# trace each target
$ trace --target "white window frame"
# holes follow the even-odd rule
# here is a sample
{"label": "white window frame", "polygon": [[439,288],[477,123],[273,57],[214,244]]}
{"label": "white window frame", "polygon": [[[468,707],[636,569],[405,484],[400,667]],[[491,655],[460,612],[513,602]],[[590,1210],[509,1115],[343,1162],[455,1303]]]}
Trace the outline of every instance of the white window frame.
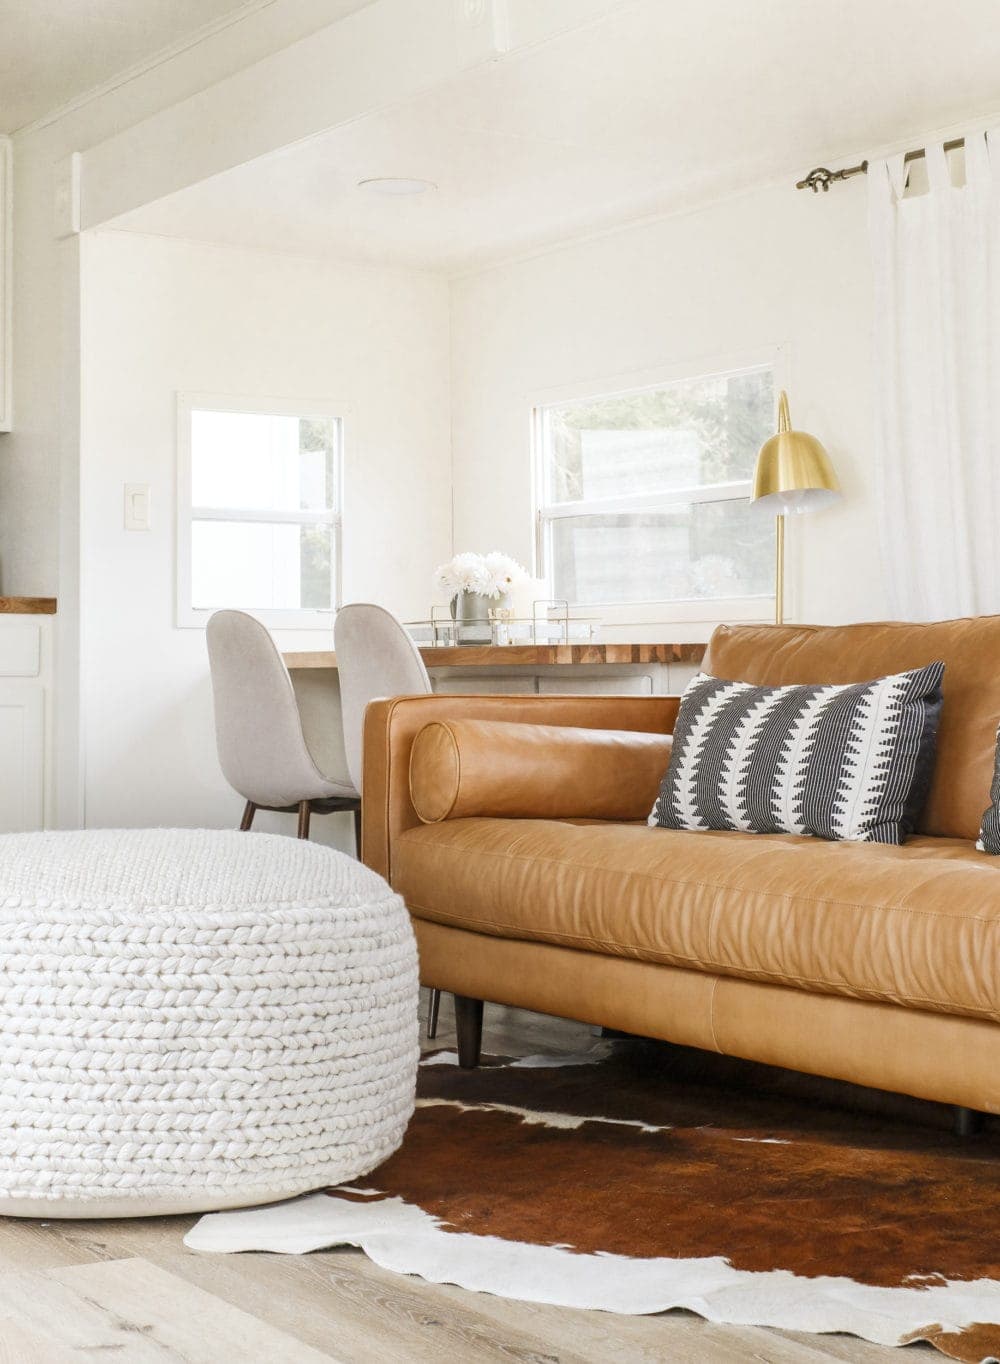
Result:
{"label": "white window frame", "polygon": [[[528,396],[531,446],[534,534],[534,572],[553,593],[551,541],[551,523],[565,517],[661,511],[692,503],[743,499],[750,495],[752,479],[720,485],[678,489],[660,493],[567,502],[548,502],[548,472],[543,409],[566,404],[626,396],[684,381],[732,375],[769,367],[773,376],[776,430],[778,393],[786,386],[787,353],[783,347],[770,347],[754,353],[707,358],[539,391]],[[628,623],[754,621],[773,620],[774,591],[763,594],[711,599],[666,599],[629,603],[569,603],[570,615],[586,617],[598,612],[605,625]]]}
{"label": "white window frame", "polygon": [[[289,609],[245,608],[270,629],[321,630],[329,632],[342,596],[343,467],[350,411],[347,405],[327,399],[242,397],[178,391],[176,401],[177,418],[176,579],[176,621],[178,628],[203,628],[216,608],[196,608],[192,603],[192,524],[198,520],[269,524],[330,525],[334,535],[334,561],[335,599],[328,608],[303,608]],[[334,464],[334,508],[328,511],[211,508],[192,505],[192,412],[205,411],[268,416],[324,417],[336,420],[339,428]]]}

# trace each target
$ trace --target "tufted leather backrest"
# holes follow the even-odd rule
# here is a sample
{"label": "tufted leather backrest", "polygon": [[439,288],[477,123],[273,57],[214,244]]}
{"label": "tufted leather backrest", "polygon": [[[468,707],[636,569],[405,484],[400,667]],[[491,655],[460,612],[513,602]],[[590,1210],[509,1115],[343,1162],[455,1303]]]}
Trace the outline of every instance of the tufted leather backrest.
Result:
{"label": "tufted leather backrest", "polygon": [[974,840],[989,799],[1000,710],[1000,616],[985,616],[930,623],[879,622],[839,626],[720,626],[713,633],[702,669],[719,677],[762,685],[835,684],[865,681],[942,660],[945,664],[943,706],[934,777],[917,832]]}

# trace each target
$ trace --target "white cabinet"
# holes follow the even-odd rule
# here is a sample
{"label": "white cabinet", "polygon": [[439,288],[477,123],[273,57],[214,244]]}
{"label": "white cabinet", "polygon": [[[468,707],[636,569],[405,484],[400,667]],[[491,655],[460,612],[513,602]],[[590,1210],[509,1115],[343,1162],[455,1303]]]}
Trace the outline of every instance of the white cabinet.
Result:
{"label": "white cabinet", "polygon": [[12,422],[12,362],[11,358],[12,314],[12,195],[13,178],[11,141],[9,137],[0,137],[0,432],[10,431]]}
{"label": "white cabinet", "polygon": [[42,829],[44,822],[44,692],[40,686],[0,680],[0,764],[3,770],[3,779],[0,783],[0,833]]}
{"label": "white cabinet", "polygon": [[525,676],[498,675],[485,668],[455,675],[453,670],[431,670],[432,687],[435,693],[441,695],[505,695],[536,694],[536,680],[533,675]]}
{"label": "white cabinet", "polygon": [[44,828],[47,822],[46,800],[50,795],[52,688],[52,616],[0,615],[0,825],[0,832],[13,832]]}
{"label": "white cabinet", "polygon": [[648,696],[680,694],[698,670],[697,665],[679,664],[630,664],[599,665],[540,665],[536,667],[478,666],[464,670],[458,665],[429,669],[434,691],[439,694],[456,695],[507,694]]}
{"label": "white cabinet", "polygon": [[540,694],[649,696],[654,694],[654,684],[652,676],[644,672],[608,676],[579,674],[572,670],[572,675],[567,676],[564,668],[562,676],[538,676],[537,689]]}

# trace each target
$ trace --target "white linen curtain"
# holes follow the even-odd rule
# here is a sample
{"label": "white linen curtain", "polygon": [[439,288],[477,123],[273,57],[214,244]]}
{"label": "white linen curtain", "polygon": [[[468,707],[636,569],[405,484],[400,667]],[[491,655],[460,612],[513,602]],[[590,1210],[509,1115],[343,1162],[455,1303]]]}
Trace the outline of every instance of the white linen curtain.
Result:
{"label": "white linen curtain", "polygon": [[904,197],[906,170],[902,155],[869,163],[869,219],[874,266],[877,489],[884,559],[893,614],[907,619],[938,619],[967,614],[1000,613],[1000,193],[1000,129],[965,139],[965,184],[954,185],[947,155],[941,145],[926,147],[927,193]]}

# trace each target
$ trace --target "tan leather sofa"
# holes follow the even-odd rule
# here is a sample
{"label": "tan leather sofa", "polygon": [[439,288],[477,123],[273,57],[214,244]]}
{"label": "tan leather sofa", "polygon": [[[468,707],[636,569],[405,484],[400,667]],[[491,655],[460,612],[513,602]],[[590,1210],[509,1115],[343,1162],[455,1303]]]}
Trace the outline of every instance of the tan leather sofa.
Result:
{"label": "tan leather sofa", "polygon": [[678,698],[560,697],[419,697],[374,702],[366,716],[363,856],[406,898],[419,941],[422,982],[456,994],[463,1065],[477,1062],[483,999],[975,1109],[1000,1114],[1000,861],[974,849],[980,820],[989,798],[1000,704],[1000,616],[924,625],[891,623],[832,627],[720,627],[712,637],[704,669],[720,676],[765,684],[857,682],[944,659],[944,702],[935,775],[917,835],[900,847],[728,832],[692,833],[645,827],[668,756]]}

